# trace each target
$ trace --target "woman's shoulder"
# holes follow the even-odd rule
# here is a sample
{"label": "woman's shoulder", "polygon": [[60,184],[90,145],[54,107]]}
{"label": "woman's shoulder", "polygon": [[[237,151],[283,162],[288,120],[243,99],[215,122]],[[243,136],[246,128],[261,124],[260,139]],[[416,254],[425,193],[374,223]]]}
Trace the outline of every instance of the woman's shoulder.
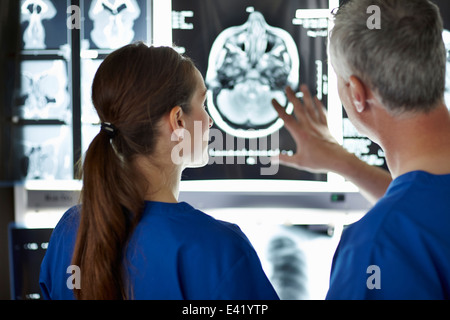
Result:
{"label": "woman's shoulder", "polygon": [[81,206],[77,205],[68,209],[62,216],[58,222],[51,236],[56,235],[63,235],[61,236],[67,235],[70,233],[75,233],[78,229],[80,218],[80,207]]}
{"label": "woman's shoulder", "polygon": [[80,215],[81,205],[77,205],[68,209],[63,215],[58,223],[58,225],[57,226],[61,224],[71,224],[75,223],[78,224],[80,219]]}
{"label": "woman's shoulder", "polygon": [[145,216],[150,219],[147,224],[150,228],[155,222],[160,226],[167,229],[168,234],[172,234],[183,241],[194,242],[198,242],[200,246],[229,246],[246,248],[251,247],[249,240],[237,225],[229,222],[219,220],[196,208],[185,202],[181,202],[173,205],[161,204],[147,204]]}
{"label": "woman's shoulder", "polygon": [[216,236],[220,235],[220,234],[231,238],[231,239],[235,238],[239,241],[243,241],[248,242],[247,238],[238,225],[230,222],[219,220],[208,214],[198,209],[197,209],[186,203],[182,203],[184,206],[186,211],[192,216],[194,220],[198,222],[197,228],[209,227],[206,229],[202,229],[203,232],[209,233]]}

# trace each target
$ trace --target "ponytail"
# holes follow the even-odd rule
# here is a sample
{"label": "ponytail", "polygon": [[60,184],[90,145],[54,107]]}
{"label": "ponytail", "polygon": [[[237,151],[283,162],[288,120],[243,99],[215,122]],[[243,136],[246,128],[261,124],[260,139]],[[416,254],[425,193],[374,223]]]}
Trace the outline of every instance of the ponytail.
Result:
{"label": "ponytail", "polygon": [[79,266],[82,272],[81,283],[81,289],[74,292],[77,299],[127,299],[130,292],[128,284],[124,283],[123,252],[130,233],[139,220],[143,207],[144,201],[142,191],[138,189],[137,179],[133,179],[133,172],[126,163],[122,161],[115,151],[106,132],[101,131],[93,140],[86,154],[83,167],[83,188],[81,196],[82,201],[80,226],[75,248],[72,264]]}

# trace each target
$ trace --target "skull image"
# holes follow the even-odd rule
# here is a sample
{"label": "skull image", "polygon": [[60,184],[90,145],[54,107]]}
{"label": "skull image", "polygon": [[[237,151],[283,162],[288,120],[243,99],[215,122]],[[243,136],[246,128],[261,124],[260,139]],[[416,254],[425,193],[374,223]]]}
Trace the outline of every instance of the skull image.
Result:
{"label": "skull image", "polygon": [[89,17],[94,23],[94,28],[91,33],[92,41],[100,48],[105,48],[116,49],[133,41],[134,37],[134,32],[133,28],[135,20],[139,17],[141,12],[136,0],[93,0],[89,13]]}
{"label": "skull image", "polygon": [[45,30],[42,21],[47,20],[54,18],[57,12],[53,4],[48,0],[21,0],[21,22],[29,21],[28,27],[26,29],[24,33],[23,38],[25,44],[24,49],[46,49],[45,40]]}
{"label": "skull image", "polygon": [[52,118],[65,119],[70,116],[68,107],[70,99],[68,88],[68,79],[66,67],[62,60],[48,61],[23,61],[21,67],[22,80],[21,85],[22,97],[24,101],[21,116],[27,119],[47,119]]}
{"label": "skull image", "polygon": [[290,34],[284,30],[269,26],[261,13],[257,11],[250,13],[248,20],[242,26],[234,26],[224,30],[216,39],[213,44],[210,53],[206,81],[208,88],[209,109],[212,117],[217,125],[226,132],[237,137],[254,138],[266,136],[280,129],[282,124],[271,104],[271,100],[275,98],[282,104],[288,104],[283,89],[288,85],[294,88],[298,87],[299,77],[299,57],[297,47]]}

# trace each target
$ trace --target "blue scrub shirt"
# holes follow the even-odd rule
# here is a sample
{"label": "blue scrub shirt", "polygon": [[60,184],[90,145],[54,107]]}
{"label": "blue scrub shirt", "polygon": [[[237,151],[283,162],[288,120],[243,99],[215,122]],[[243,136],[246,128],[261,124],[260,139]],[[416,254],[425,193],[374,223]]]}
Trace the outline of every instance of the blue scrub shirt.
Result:
{"label": "blue scrub shirt", "polygon": [[326,299],[450,299],[450,175],[434,175],[421,171],[415,171],[400,176],[392,182],[383,198],[359,221],[345,229],[333,260],[329,291]]}
{"label": "blue scrub shirt", "polygon": [[[127,246],[126,263],[134,299],[176,300],[180,299],[197,300],[266,300],[279,299],[263,270],[259,259],[249,240],[236,225],[217,220],[183,202],[175,204],[156,202],[146,202],[145,209],[141,220],[134,231]],[[65,213],[53,232],[46,255],[41,266],[40,285],[45,299],[74,299],[73,291],[68,288],[67,281],[71,274],[66,272],[71,263],[80,217],[79,208],[73,207]]]}

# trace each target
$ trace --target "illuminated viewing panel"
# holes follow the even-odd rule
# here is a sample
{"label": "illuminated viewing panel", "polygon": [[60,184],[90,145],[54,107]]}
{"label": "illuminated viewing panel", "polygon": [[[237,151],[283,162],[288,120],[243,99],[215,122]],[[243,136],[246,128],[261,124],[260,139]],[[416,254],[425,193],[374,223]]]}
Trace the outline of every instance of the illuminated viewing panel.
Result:
{"label": "illuminated viewing panel", "polygon": [[[295,144],[271,105],[271,99],[275,98],[292,113],[292,106],[285,100],[284,87],[288,85],[296,89],[304,82],[321,99],[328,112],[330,130],[339,142],[369,164],[386,167],[383,150],[371,141],[357,132],[346,116],[338,97],[335,75],[328,61],[327,50],[328,35],[332,26],[331,11],[340,5],[338,0],[231,0],[227,1],[205,0],[80,0],[81,20],[79,39],[73,39],[72,30],[67,28],[67,10],[71,1],[41,0],[21,0],[21,65],[20,86],[12,112],[13,126],[13,156],[10,161],[14,180],[30,179],[37,180],[74,178],[73,164],[78,160],[79,150],[83,153],[99,129],[97,116],[91,102],[91,91],[92,80],[99,65],[112,50],[131,42],[140,40],[157,45],[176,45],[178,50],[192,58],[202,73],[208,88],[208,107],[215,124],[211,131],[209,154],[210,162],[206,167],[186,170],[183,177],[184,181],[241,180],[308,182],[308,190],[320,190],[320,186],[343,183],[343,179],[333,174],[314,174],[272,164],[270,158],[282,153],[294,154]],[[447,50],[447,69],[450,69],[450,29],[448,13],[450,9],[448,1],[436,0],[444,19],[443,37]],[[80,49],[79,69],[73,69],[72,47],[77,41]],[[61,159],[60,152],[50,152],[49,145],[61,143],[68,150]],[[450,72],[446,73],[445,103],[450,107]],[[74,104],[74,95],[77,91],[80,98],[79,104]],[[56,144],[51,149],[62,150]],[[56,165],[61,168],[47,169]]]}
{"label": "illuminated viewing panel", "polygon": [[21,45],[20,84],[12,113],[12,138],[11,180],[73,180],[75,175],[74,167],[80,155],[86,151],[91,141],[100,129],[99,120],[91,101],[91,86],[96,71],[106,55],[118,48],[135,41],[151,42],[152,27],[151,0],[79,0],[80,18],[79,31],[68,28],[68,10],[73,2],[69,0],[20,0]]}
{"label": "illuminated viewing panel", "polygon": [[[200,0],[192,1],[172,0],[172,41],[179,51],[191,57],[204,76],[208,92],[208,109],[214,123],[211,133],[209,152],[209,165],[203,168],[184,170],[184,180],[225,179],[252,180],[290,180],[328,182],[327,174],[314,174],[272,164],[270,158],[282,154],[294,154],[295,144],[271,104],[273,98],[285,106],[288,113],[292,113],[292,106],[287,101],[284,90],[287,85],[297,90],[300,83],[307,83],[329,109],[328,98],[336,92],[329,93],[329,70],[327,58],[327,37],[330,26],[330,1],[286,1],[204,1]],[[339,105],[332,112],[341,112]]]}

